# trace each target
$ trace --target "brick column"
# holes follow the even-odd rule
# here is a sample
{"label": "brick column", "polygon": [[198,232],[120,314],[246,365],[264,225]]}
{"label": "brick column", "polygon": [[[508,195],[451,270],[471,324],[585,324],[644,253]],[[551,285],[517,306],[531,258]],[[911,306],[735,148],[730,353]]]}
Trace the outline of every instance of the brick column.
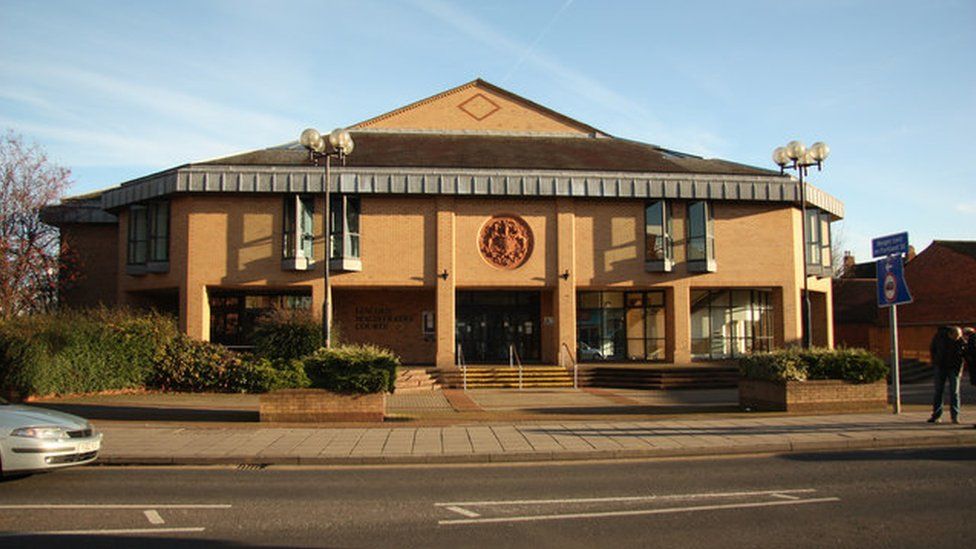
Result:
{"label": "brick column", "polygon": [[180,308],[180,331],[193,338],[204,341],[209,341],[210,333],[210,311],[207,291],[205,286],[201,284],[188,285],[184,284],[180,288],[179,302]]}
{"label": "brick column", "polygon": [[668,325],[673,343],[671,351],[671,361],[675,364],[687,364],[691,362],[691,319],[690,288],[688,284],[682,283],[676,281],[671,291],[666,297],[666,304],[671,317]]}
{"label": "brick column", "polygon": [[[455,201],[453,197],[437,197],[436,240],[436,367],[446,368],[455,366],[455,350],[456,344],[455,329],[455,299],[456,275],[455,246],[456,242],[455,231]],[[447,278],[441,277],[446,272]]]}
{"label": "brick column", "polygon": [[[557,334],[556,342],[557,348],[554,355],[558,361],[564,343],[575,360],[577,351],[576,290],[575,215],[573,200],[569,198],[558,198],[556,202],[557,222],[557,283],[554,297]],[[565,273],[569,276],[564,278]]]}

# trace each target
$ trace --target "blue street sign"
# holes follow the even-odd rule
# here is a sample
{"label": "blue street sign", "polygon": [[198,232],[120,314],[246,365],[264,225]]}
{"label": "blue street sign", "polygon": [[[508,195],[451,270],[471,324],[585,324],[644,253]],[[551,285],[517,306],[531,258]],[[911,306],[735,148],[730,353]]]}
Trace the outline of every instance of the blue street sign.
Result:
{"label": "blue street sign", "polygon": [[873,257],[883,257],[896,254],[908,253],[909,248],[907,232],[899,233],[872,239],[872,249]]}
{"label": "blue street sign", "polygon": [[876,264],[878,307],[884,307],[913,302],[904,277],[903,260],[900,255],[891,255],[883,259],[878,260]]}

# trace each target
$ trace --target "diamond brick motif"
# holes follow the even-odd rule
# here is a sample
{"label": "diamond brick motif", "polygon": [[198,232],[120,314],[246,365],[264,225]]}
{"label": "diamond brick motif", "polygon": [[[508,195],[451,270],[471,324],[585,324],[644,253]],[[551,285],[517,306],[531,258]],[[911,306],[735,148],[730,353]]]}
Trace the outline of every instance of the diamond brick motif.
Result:
{"label": "diamond brick motif", "polygon": [[458,105],[459,109],[473,118],[478,121],[482,121],[502,108],[480,92],[465,101]]}

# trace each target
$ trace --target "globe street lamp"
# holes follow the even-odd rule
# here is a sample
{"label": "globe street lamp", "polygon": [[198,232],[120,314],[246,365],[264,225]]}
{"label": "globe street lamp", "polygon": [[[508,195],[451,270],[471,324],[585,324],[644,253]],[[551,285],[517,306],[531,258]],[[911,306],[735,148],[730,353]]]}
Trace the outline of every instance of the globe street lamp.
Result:
{"label": "globe street lamp", "polygon": [[820,172],[823,163],[828,156],[830,151],[829,147],[823,142],[818,142],[807,148],[802,142],[794,140],[789,142],[785,147],[777,147],[772,154],[773,161],[780,167],[780,171],[783,175],[787,169],[794,170],[798,173],[801,207],[802,222],[801,226],[803,257],[803,287],[804,305],[803,348],[811,348],[812,315],[808,284],[808,244],[807,239],[808,235],[805,178],[809,167],[815,165]]}
{"label": "globe street lamp", "polygon": [[324,346],[330,349],[331,343],[332,306],[331,299],[330,263],[332,248],[331,210],[330,206],[331,176],[330,172],[331,158],[335,157],[344,165],[346,155],[351,154],[354,148],[354,143],[351,136],[347,130],[340,128],[335,128],[328,136],[324,136],[311,127],[302,131],[299,142],[307,149],[310,162],[317,166],[323,164],[325,168],[325,182],[323,186],[323,190],[325,197],[325,205],[323,217],[323,224],[325,249],[323,261],[324,267],[324,284],[323,323],[322,333]]}

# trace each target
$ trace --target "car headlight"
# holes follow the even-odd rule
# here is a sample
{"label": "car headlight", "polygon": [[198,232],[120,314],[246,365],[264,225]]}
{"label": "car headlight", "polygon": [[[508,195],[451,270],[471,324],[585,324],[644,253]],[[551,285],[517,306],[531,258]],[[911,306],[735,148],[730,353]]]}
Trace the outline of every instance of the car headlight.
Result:
{"label": "car headlight", "polygon": [[60,427],[52,426],[36,426],[34,427],[24,427],[15,429],[11,432],[11,436],[45,439],[57,439],[68,438],[66,430]]}

